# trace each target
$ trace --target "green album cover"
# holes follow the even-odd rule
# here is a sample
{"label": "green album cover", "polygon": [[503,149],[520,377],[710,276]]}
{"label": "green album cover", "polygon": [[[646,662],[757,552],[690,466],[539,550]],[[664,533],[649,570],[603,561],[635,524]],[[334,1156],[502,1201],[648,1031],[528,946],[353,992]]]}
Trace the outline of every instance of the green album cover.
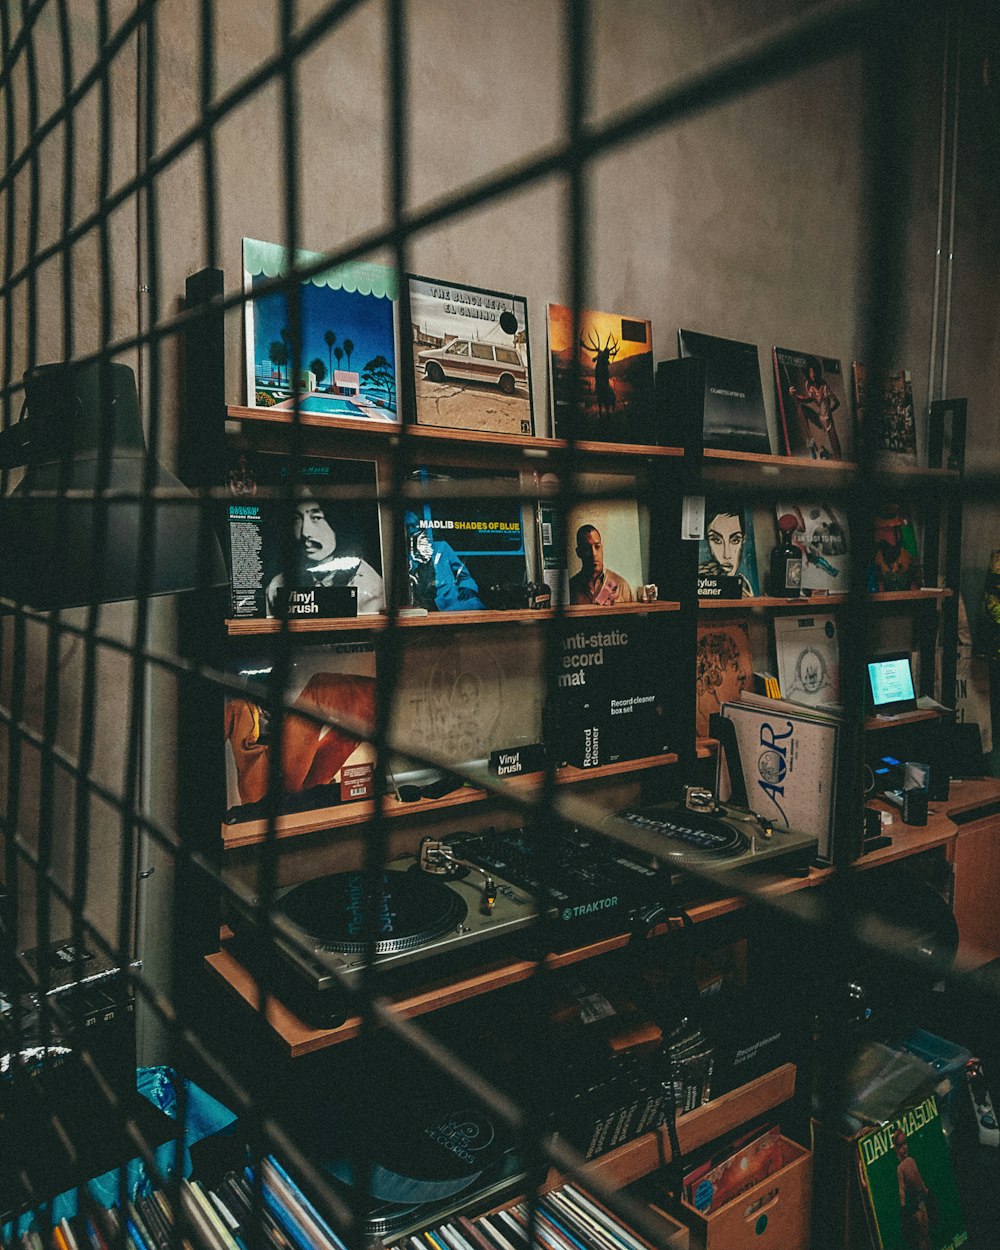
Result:
{"label": "green album cover", "polygon": [[968,1237],[937,1104],[933,1095],[886,1125],[862,1136],[858,1142],[859,1167],[879,1250],[956,1250],[967,1243]]}

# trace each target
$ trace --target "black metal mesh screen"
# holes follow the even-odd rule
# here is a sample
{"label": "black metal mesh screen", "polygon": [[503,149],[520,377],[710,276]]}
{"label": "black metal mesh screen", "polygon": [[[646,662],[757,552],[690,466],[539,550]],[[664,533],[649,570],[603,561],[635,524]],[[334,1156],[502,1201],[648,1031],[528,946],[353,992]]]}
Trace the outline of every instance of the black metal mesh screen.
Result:
{"label": "black metal mesh screen", "polygon": [[[372,814],[356,822],[354,864],[362,873],[364,970],[343,991],[359,1024],[357,1071],[370,1083],[387,1035],[418,1071],[442,1072],[512,1135],[535,1193],[550,1166],[577,1177],[583,1160],[549,1131],[537,1107],[509,1095],[426,1028],[392,1008],[371,944],[380,922],[375,884],[399,847],[393,771],[412,769],[493,792],[497,811],[530,824],[542,849],[566,829],[607,831],[601,794],[564,785],[555,748],[532,788],[489,778],[430,739],[400,740],[395,704],[413,635],[399,542],[413,497],[411,471],[434,455],[520,471],[513,492],[533,511],[544,465],[546,500],[560,514],[589,495],[585,472],[608,467],[574,432],[544,450],[443,440],[434,450],[413,424],[406,391],[414,372],[412,337],[399,334],[396,401],[403,421],[390,438],[316,430],[294,385],[284,426],[226,425],[245,290],[235,243],[253,215],[240,165],[251,164],[280,209],[270,233],[290,254],[319,242],[321,253],[254,287],[254,296],[288,295],[284,369],[302,376],[301,283],[335,266],[375,257],[407,275],[424,240],[486,214],[503,231],[507,207],[556,190],[563,293],[573,310],[572,341],[595,298],[595,183],[651,139],[727,110],[769,86],[847,58],[854,76],[863,221],[856,256],[860,351],[873,377],[897,361],[905,313],[915,73],[929,45],[951,56],[962,14],[934,5],[872,3],[791,6],[784,22],[723,43],[698,69],[669,74],[654,94],[597,112],[599,52],[615,22],[664,23],[655,4],[616,16],[584,0],[518,9],[552,37],[551,139],[464,181],[441,170],[440,188],[415,158],[413,91],[428,99],[419,52],[427,38],[424,6],[399,0],[242,8],[237,5],[27,1],[2,6],[3,213],[2,366],[0,689],[2,816],[9,972],[34,984],[37,1012],[11,993],[12,1040],[57,1039],[66,1019],[49,964],[22,955],[71,938],[74,981],[87,977],[84,947],[120,969],[137,997],[155,1055],[196,1076],[240,1115],[253,1163],[277,1151],[349,1243],[365,1241],[358,1212],[266,1098],[270,1058],[238,1055],[238,1006],[200,969],[234,900],[295,944],[270,911],[283,876],[282,743],[302,722],[326,733],[359,731],[375,748]],[[289,671],[303,637],[285,622],[258,640],[268,659],[267,693],[234,673],[216,543],[225,533],[227,448],[278,450],[293,464],[349,446],[379,459],[388,615],[371,633],[378,681],[369,721],[298,706],[290,719]],[[882,929],[855,885],[863,800],[865,656],[875,647],[874,606],[865,591],[869,549],[853,542],[847,605],[839,608],[843,704],[831,874],[824,892],[759,890],[753,876],[685,869],[707,891],[745,897],[754,932],[771,926],[816,955],[816,985],[846,985],[858,959],[912,965],[912,936]],[[698,612],[691,544],[678,541],[681,498],[706,494],[725,472],[694,444],[685,455],[621,458],[626,495],[644,507],[678,586],[677,610],[661,638],[662,662],[676,673],[672,763],[655,774],[663,790],[707,773],[695,734],[694,667]],[[259,845],[238,855],[222,848],[222,708],[227,697],[253,699],[271,742]],[[367,84],[366,122],[382,136],[359,153],[351,143],[352,114],[326,134],[317,125],[314,85],[353,47],[384,71]],[[875,510],[901,483],[878,465],[875,424],[862,427],[857,469],[804,480],[845,510],[853,536],[869,535]],[[84,1068],[111,1112],[99,1121],[128,1139],[169,1193],[178,1216],[170,1239],[205,1237],[133,1107],[82,1046]],[[956,474],[925,472],[905,488],[927,511],[927,584],[958,583]],[[318,240],[317,200],[339,187],[318,177],[321,163],[352,193],[377,150],[384,202],[335,215],[351,226]],[[846,1028],[827,1027],[814,1047],[818,1115],[835,1119],[853,1049]],[[551,694],[560,679],[567,610],[558,604],[538,624],[537,685]],[[54,1126],[46,1147],[66,1157],[69,1178],[86,1172],[95,1133],[59,1125],[59,1108],[41,1098],[37,1112]],[[954,681],[957,600],[950,597],[922,628],[940,636],[943,701]],[[736,470],[740,492],[761,508],[791,487],[748,461]],[[127,398],[105,363],[132,367],[143,417],[138,446],[123,426]],[[350,1080],[320,1053],[278,1083],[281,1089]],[[653,1241],[661,1235],[635,1203],[596,1176],[587,1183]],[[9,1210],[47,1199],[34,1170],[14,1165]],[[264,1245],[265,1199],[258,1166],[248,1244]],[[467,116],[441,116],[455,131],[456,169],[476,168],[457,153],[476,136]],[[964,478],[962,497],[991,500],[996,478],[983,471]],[[243,22],[253,49],[271,29],[270,51],[241,65]],[[262,965],[260,1013],[285,984]],[[377,1143],[360,1139],[354,1175],[369,1175]],[[942,89],[942,170],[953,108],[946,80]],[[688,958],[669,932],[650,958]],[[495,82],[479,105],[504,109],[508,84]],[[179,1151],[187,1128],[183,1087],[174,1131]],[[551,968],[543,958],[532,967],[542,1001]],[[68,361],[47,392],[39,366]],[[477,5],[458,6],[455,21],[475,26]],[[295,499],[291,476],[272,496],[287,505]],[[352,487],[339,502],[370,503],[372,494]],[[184,484],[160,472],[174,464]]]}

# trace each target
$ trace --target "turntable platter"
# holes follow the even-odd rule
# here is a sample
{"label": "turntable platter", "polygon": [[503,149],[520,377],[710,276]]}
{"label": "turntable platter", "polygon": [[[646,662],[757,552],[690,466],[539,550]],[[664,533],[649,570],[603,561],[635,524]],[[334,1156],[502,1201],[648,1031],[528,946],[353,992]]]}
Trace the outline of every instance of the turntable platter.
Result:
{"label": "turntable platter", "polygon": [[[375,956],[393,954],[417,948],[456,929],[466,918],[468,908],[460,895],[443,881],[420,872],[387,869],[381,875],[381,894],[378,902]],[[365,875],[361,872],[347,872],[308,881],[290,890],[282,899],[278,910],[330,951],[355,955],[364,954],[365,898]]]}
{"label": "turntable platter", "polygon": [[615,818],[633,828],[654,834],[663,839],[658,845],[658,853],[664,858],[713,860],[728,859],[745,854],[751,849],[751,842],[747,835],[730,821],[723,820],[709,814],[671,805],[663,805],[655,807],[618,813]]}

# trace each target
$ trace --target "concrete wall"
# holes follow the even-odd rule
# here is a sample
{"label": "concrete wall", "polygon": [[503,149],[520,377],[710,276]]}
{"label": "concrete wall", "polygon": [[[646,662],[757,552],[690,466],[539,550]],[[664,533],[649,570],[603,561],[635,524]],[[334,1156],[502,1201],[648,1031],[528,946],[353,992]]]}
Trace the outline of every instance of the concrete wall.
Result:
{"label": "concrete wall", "polygon": [[[779,448],[768,351],[773,344],[813,350],[850,362],[862,352],[859,318],[863,287],[861,61],[852,53],[806,69],[650,135],[595,162],[589,181],[590,303],[652,318],[656,359],[676,355],[676,329],[682,325],[758,343],[773,444]],[[562,4],[515,0],[497,6],[470,0],[421,0],[411,4],[410,203],[420,208],[557,142],[564,132]],[[228,292],[240,288],[243,236],[282,241],[287,235],[283,162],[288,140],[279,78],[224,119],[215,130],[218,248],[209,248],[201,149],[195,147],[156,178],[161,243],[159,273],[151,273],[131,200],[111,220],[115,338],[176,313],[187,275],[213,261],[224,268]],[[300,246],[331,250],[388,223],[386,5],[370,0],[309,49],[296,66]],[[594,0],[590,113],[599,122],[753,44],[765,31],[811,7],[788,0]],[[971,398],[973,461],[995,464],[992,376],[996,359],[997,175],[994,94],[978,73],[988,38],[967,24],[949,392]],[[565,260],[565,182],[553,177],[414,238],[409,259],[414,272],[525,294],[528,298],[537,429],[546,431],[545,305],[570,296]],[[920,34],[912,54],[920,87],[911,107],[916,138],[913,197],[899,363],[912,370],[918,411],[926,406],[936,228],[942,18]],[[157,7],[157,145],[161,151],[196,123],[199,109],[199,5],[196,0],[168,0]],[[278,49],[276,3],[220,0],[215,7],[216,98],[220,98]],[[174,778],[172,682],[157,679],[150,708],[145,800],[155,817],[172,820]],[[131,40],[114,64],[112,180],[116,186],[137,169],[137,49]],[[126,743],[122,717],[129,674],[120,660],[101,661],[100,769],[117,784]],[[98,255],[92,235],[75,247],[74,351],[99,344]],[[97,809],[92,911],[108,927],[115,923],[119,831],[113,814]],[[78,111],[77,218],[94,208],[96,192],[97,115],[93,92]],[[143,951],[156,975],[165,975],[167,945],[158,939],[169,912],[169,863],[160,862],[145,911]],[[63,295],[57,265],[49,265],[40,279],[38,361],[64,356],[59,314]],[[163,345],[163,459],[175,460],[180,388],[180,348],[170,339]],[[43,147],[42,241],[60,237],[61,146],[52,138]],[[73,750],[79,705],[80,649],[64,641],[59,648],[66,747]],[[58,46],[49,15],[37,32],[43,117],[58,102]],[[996,509],[980,511],[968,543],[965,584],[975,594],[996,529]],[[226,392],[229,402],[245,402],[242,325],[234,312],[227,325]],[[77,80],[90,63],[96,43],[92,6],[74,3],[72,17]],[[40,724],[45,640],[35,637],[30,715]],[[17,376],[27,360],[23,286],[13,303]],[[154,640],[170,648],[173,619],[165,608],[154,619]],[[298,6],[297,30],[304,30],[326,6],[314,0]],[[32,837],[34,773],[29,770],[23,829]],[[769,522],[760,517],[756,544],[765,557],[773,539]],[[131,614],[118,608],[103,619],[128,636]],[[4,701],[9,699],[10,626],[4,624]],[[59,871],[68,875],[73,859],[60,832]],[[135,358],[149,411],[148,361]],[[26,80],[14,79],[15,99],[25,99]],[[22,107],[15,122],[23,140],[27,117]],[[130,6],[112,5],[117,23]]]}

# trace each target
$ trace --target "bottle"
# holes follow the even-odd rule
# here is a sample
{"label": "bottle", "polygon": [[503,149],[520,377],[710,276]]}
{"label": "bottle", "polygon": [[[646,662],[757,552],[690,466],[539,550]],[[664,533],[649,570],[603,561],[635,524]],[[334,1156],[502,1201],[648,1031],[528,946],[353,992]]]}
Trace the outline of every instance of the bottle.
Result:
{"label": "bottle", "polygon": [[798,597],[801,592],[802,552],[794,542],[794,536],[798,527],[798,521],[794,515],[787,513],[778,518],[779,541],[772,551],[770,558],[770,594],[775,597]]}

